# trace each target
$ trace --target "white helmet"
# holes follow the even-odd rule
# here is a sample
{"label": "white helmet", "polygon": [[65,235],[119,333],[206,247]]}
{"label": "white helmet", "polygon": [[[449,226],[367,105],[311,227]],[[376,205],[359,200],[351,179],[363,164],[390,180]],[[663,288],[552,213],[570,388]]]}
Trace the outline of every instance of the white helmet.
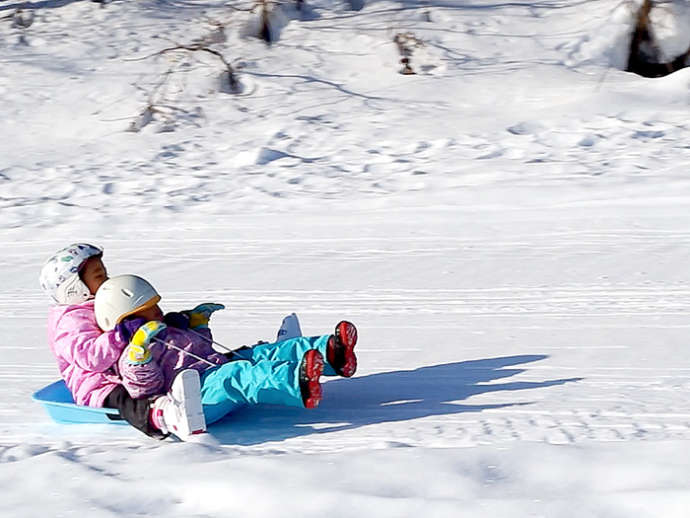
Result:
{"label": "white helmet", "polygon": [[95,315],[99,327],[105,331],[112,330],[119,323],[127,317],[138,311],[155,306],[162,298],[149,282],[140,277],[128,274],[113,277],[104,282],[99,288],[95,296]]}
{"label": "white helmet", "polygon": [[39,279],[42,288],[57,304],[79,304],[93,297],[89,289],[81,279],[79,273],[89,258],[102,256],[103,250],[96,246],[85,243],[75,243],[58,251],[43,265]]}

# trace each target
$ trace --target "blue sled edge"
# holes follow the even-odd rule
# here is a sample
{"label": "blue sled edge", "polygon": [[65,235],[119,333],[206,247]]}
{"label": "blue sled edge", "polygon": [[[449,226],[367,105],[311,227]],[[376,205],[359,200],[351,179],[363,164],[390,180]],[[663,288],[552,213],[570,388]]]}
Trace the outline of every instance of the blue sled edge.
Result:
{"label": "blue sled edge", "polygon": [[109,424],[127,424],[127,421],[121,419],[118,409],[89,407],[76,404],[69,390],[66,386],[63,380],[58,380],[44,387],[37,391],[32,395],[32,399],[42,404],[52,419],[59,423],[86,423]]}

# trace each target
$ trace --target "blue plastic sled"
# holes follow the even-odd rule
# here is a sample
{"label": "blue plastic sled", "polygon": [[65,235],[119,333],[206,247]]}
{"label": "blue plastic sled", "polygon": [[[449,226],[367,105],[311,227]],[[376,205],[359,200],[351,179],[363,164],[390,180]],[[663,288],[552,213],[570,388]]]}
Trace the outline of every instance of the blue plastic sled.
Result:
{"label": "blue plastic sled", "polygon": [[111,424],[127,424],[127,421],[121,419],[118,409],[89,407],[76,404],[69,390],[62,379],[50,384],[34,393],[32,397],[34,401],[41,403],[53,420],[59,423],[88,423]]}

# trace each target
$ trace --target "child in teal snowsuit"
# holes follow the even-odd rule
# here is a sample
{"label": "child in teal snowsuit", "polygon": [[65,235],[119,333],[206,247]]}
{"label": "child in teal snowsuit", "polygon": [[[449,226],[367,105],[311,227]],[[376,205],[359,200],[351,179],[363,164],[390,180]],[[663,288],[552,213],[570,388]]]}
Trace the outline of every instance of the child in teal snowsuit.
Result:
{"label": "child in teal snowsuit", "polygon": [[[354,351],[357,339],[357,330],[353,324],[341,320],[333,334],[308,337],[295,337],[273,343],[260,344],[226,354],[217,353],[212,346],[213,340],[208,324],[211,313],[223,306],[210,304],[200,306],[189,312],[163,314],[157,304],[160,298],[157,294],[135,311],[131,311],[117,324],[130,343],[119,359],[118,368],[124,386],[133,398],[141,398],[167,392],[176,376],[183,370],[192,369],[199,371],[201,386],[201,401],[206,424],[218,421],[228,414],[248,404],[275,404],[308,408],[316,408],[322,397],[320,375],[351,377],[356,371],[357,361]],[[99,292],[96,296],[96,313],[99,317]],[[155,414],[151,421],[156,425]]]}

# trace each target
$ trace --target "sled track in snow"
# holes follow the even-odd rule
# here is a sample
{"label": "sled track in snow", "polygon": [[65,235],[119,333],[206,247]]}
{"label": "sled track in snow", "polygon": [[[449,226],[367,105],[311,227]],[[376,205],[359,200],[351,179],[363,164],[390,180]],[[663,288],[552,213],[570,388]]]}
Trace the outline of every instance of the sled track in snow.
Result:
{"label": "sled track in snow", "polygon": [[[143,264],[156,264],[149,272],[163,295],[165,310],[183,309],[199,299],[223,302],[229,309],[214,316],[216,338],[230,345],[273,338],[278,321],[287,313],[297,311],[306,335],[327,332],[340,317],[353,320],[360,328],[360,370],[352,380],[328,379],[321,407],[312,413],[291,410],[251,411],[223,424],[217,431],[225,448],[234,453],[259,455],[280,452],[335,452],[347,449],[466,446],[524,441],[575,444],[591,441],[690,439],[689,373],[687,355],[677,353],[686,347],[690,308],[690,284],[683,274],[690,237],[683,219],[662,214],[657,218],[617,209],[607,213],[554,211],[554,222],[547,215],[518,211],[500,216],[488,213],[486,221],[457,212],[384,219],[373,235],[364,235],[347,220],[303,223],[308,231],[287,237],[256,220],[234,221],[233,236],[224,235],[222,226],[209,225],[203,238],[191,231],[181,241],[152,237],[143,250],[125,238],[109,240],[106,254],[114,271],[135,271]],[[8,397],[0,408],[0,444],[34,443],[42,447],[67,441],[72,445],[96,447],[105,434],[55,427],[29,399],[32,391],[58,376],[44,342],[45,298],[33,287],[8,277],[9,285],[0,295],[0,320],[14,323],[0,356],[0,384]],[[19,243],[14,249],[6,238],[8,252],[0,260],[0,267],[19,267],[26,278],[35,279],[35,266],[57,242]],[[111,427],[105,433],[109,445],[148,444],[132,430]],[[22,381],[22,372],[30,374],[31,382]]]}
{"label": "sled track in snow", "polygon": [[[461,445],[494,444],[522,440],[564,444],[599,441],[690,439],[690,406],[678,394],[689,389],[690,366],[677,365],[609,364],[572,365],[553,359],[519,366],[519,372],[505,380],[509,385],[491,397],[492,388],[500,379],[466,383],[475,396],[428,401],[430,395],[423,390],[418,398],[401,395],[400,400],[381,401],[360,411],[356,396],[339,411],[327,404],[317,414],[291,419],[262,428],[261,421],[249,421],[248,427],[224,431],[227,447],[248,454],[309,451],[325,452],[376,447],[449,447]],[[462,332],[463,340],[458,344],[457,359],[486,356],[481,344],[473,344],[466,334],[543,333],[568,332],[574,335],[585,328],[633,329],[660,328],[683,330],[690,326],[683,317],[671,324],[668,318],[685,316],[690,308],[690,289],[647,286],[527,287],[476,289],[405,289],[333,290],[280,290],[269,293],[263,290],[212,290],[208,296],[242,310],[232,310],[218,331],[255,328],[294,306],[309,317],[305,325],[313,329],[313,322],[328,322],[344,314],[361,322],[362,340],[359,347],[363,378],[410,369],[391,360],[398,354],[420,355],[428,345],[403,337],[403,345],[395,345],[399,337],[433,332],[439,338]],[[45,363],[18,361],[19,356],[45,351],[43,343],[35,345],[19,342],[3,346],[16,359],[0,361],[0,382],[10,387],[28,372],[38,385],[56,378],[55,366],[44,353]],[[515,344],[518,351],[530,350],[544,355],[588,352],[595,356],[607,351],[623,359],[632,351],[623,337],[616,342],[579,343],[574,337],[571,344]],[[39,322],[42,316],[36,309],[38,298],[10,293],[0,297],[0,317]],[[34,414],[27,423],[24,418],[25,403],[0,408],[1,419],[28,432],[31,423],[45,418]],[[199,295],[193,292],[172,292],[167,300],[172,306]],[[12,444],[17,437],[10,428],[0,431],[0,443]],[[108,431],[115,442],[127,444],[120,431]],[[72,444],[92,444],[80,431]],[[20,398],[29,396],[19,389],[10,389],[10,396]],[[519,383],[536,383],[534,388],[521,391]],[[484,368],[466,367],[462,373],[469,375]],[[560,386],[549,387],[550,380],[569,380]],[[674,402],[677,411],[668,412],[668,402]],[[347,393],[340,390],[336,393],[340,399]],[[326,383],[326,402],[330,392]],[[263,439],[253,442],[252,435]]]}

